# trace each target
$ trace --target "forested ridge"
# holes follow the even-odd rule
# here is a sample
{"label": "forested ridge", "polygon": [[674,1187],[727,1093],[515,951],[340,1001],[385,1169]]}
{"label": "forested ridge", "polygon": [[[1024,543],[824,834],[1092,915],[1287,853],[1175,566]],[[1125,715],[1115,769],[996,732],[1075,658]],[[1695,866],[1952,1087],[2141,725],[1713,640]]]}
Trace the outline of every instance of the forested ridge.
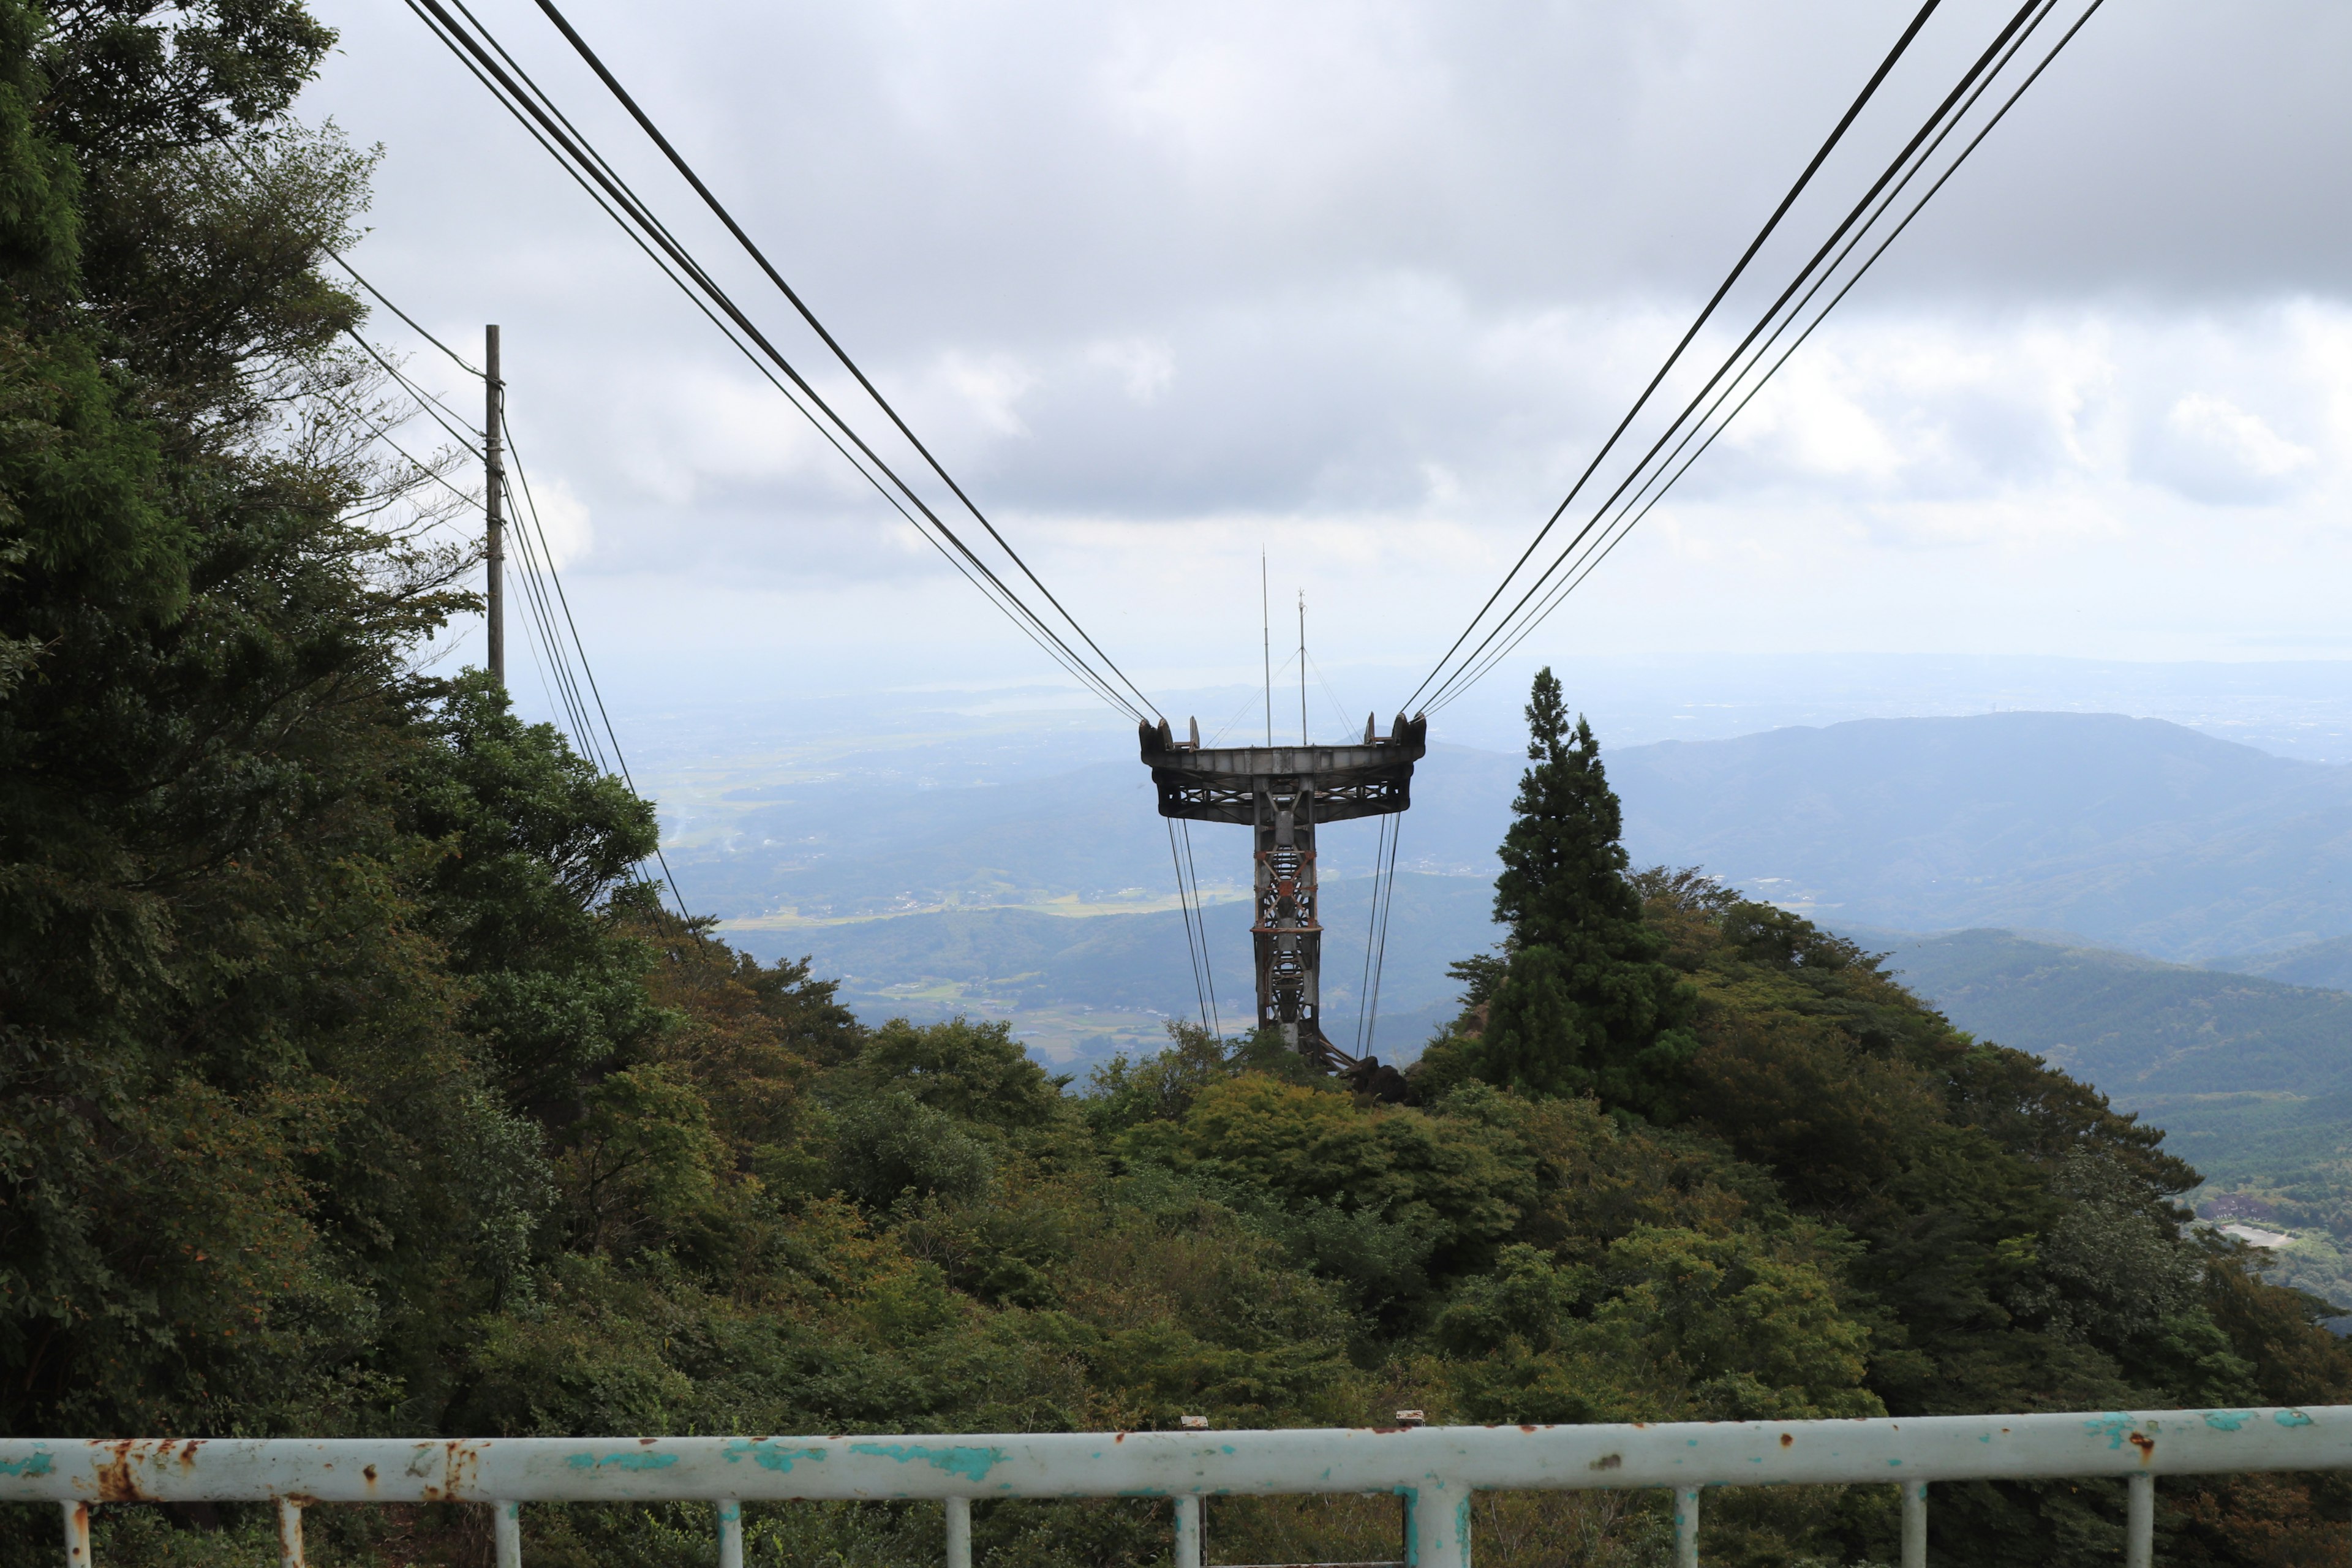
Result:
{"label": "forested ridge", "polygon": [[[430,479],[376,444],[375,372],[341,336],[364,314],[320,265],[356,237],[372,156],[289,113],[332,36],[288,0],[0,2],[0,1430],[23,1436],[993,1431],[1383,1423],[1409,1405],[1441,1422],[1564,1422],[2344,1402],[2352,1371],[2316,1300],[2261,1283],[2240,1248],[2181,1228],[2191,1171],[2083,1084],[1949,1027],[1853,946],[1690,872],[1629,872],[1598,748],[1547,672],[1496,902],[1511,942],[1462,963],[1465,1009],[1389,1104],[1307,1072],[1275,1042],[1175,1029],[1167,1050],[1072,1082],[1048,1077],[996,1024],[861,1026],[805,964],[762,965],[671,914],[635,874],[656,841],[650,806],[512,712],[494,683],[425,658],[436,629],[477,607]],[[2352,1488],[2286,1476],[2165,1485],[2161,1550],[2180,1563],[2340,1563]],[[2102,1563],[2120,1554],[2119,1490],[2091,1484],[1939,1488],[1937,1560],[1983,1564]],[[1891,1561],[1895,1499],[1883,1488],[1725,1493],[1709,1500],[1708,1561],[1764,1565]],[[1495,1563],[1663,1563],[1660,1500],[1595,1495],[1482,1499],[1479,1552]],[[1166,1553],[1164,1508],[1121,1500],[980,1509],[979,1550],[992,1563],[1147,1563]],[[750,1552],[761,1564],[936,1561],[936,1510],[816,1505],[750,1510]],[[1364,1559],[1391,1550],[1393,1506],[1354,1499],[1217,1506],[1223,1560]],[[703,1560],[704,1510],[530,1510],[526,1553],[547,1564]],[[316,1510],[310,1546],[320,1563],[487,1562],[476,1510]],[[271,1551],[258,1510],[103,1508],[100,1563],[228,1563]],[[0,1558],[50,1561],[55,1524],[28,1511]]]}

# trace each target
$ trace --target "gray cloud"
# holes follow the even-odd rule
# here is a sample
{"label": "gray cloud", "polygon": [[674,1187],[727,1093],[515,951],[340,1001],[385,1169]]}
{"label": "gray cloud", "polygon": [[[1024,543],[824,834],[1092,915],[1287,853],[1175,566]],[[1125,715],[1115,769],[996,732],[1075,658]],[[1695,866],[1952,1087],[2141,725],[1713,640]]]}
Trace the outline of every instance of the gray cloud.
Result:
{"label": "gray cloud", "polygon": [[[1887,5],[1323,4],[620,6],[570,9],[793,278],[1054,580],[1117,610],[1165,595],[1240,598],[1262,539],[1311,576],[1359,656],[1415,658],[1399,627],[1465,616],[1543,515],[1891,39],[1901,16]],[[2215,635],[2307,636],[2225,540],[2250,510],[2326,561],[2352,563],[2334,528],[2352,447],[2351,251],[2333,189],[2352,150],[2352,109],[2333,77],[2352,47],[2352,11],[2316,0],[2111,4],[1816,342],[1609,569],[1576,636],[1686,636],[1643,597],[1772,647],[1832,627],[1845,646],[2136,637],[2163,584],[2139,574],[2047,605],[1989,563],[1974,585],[1874,620],[1827,607],[1909,592],[1920,552],[2020,552],[2062,581],[2218,546],[2202,584]],[[692,647],[762,657],[887,616],[902,582],[906,668],[952,647],[958,670],[1033,671],[1035,662],[768,392],[401,8],[334,3],[345,48],[307,105],[389,149],[363,267],[445,335],[501,320],[525,447],[593,519],[576,573],[697,620]],[[491,0],[481,11],[796,354],[810,344],[524,0]],[[1758,276],[1772,277],[1863,182],[2006,8],[1951,0]],[[1149,616],[1123,623],[1139,658],[1193,668],[1200,657]],[[1217,609],[1216,636],[1253,644],[1255,605]],[[698,574],[736,595],[693,612]]]}

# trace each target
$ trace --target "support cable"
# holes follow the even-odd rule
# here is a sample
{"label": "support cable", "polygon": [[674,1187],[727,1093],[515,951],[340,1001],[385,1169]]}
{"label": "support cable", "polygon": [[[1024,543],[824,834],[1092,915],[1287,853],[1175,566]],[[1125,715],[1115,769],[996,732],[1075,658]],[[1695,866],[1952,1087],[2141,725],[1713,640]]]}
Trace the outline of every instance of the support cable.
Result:
{"label": "support cable", "polygon": [[1385,948],[1390,926],[1396,874],[1397,847],[1401,837],[1402,813],[1394,815],[1394,825],[1390,832],[1388,866],[1384,889],[1380,892],[1378,950],[1373,961],[1368,1019],[1363,1042],[1363,1054],[1370,1055],[1375,1048],[1379,1003],[1385,962]]}
{"label": "support cable", "polygon": [[[1713,417],[1797,317],[1793,313],[1767,341],[1758,357],[1727,387],[1668,458],[1671,464],[1691,439],[1704,432],[1704,439],[1671,470],[1663,468],[1624,507],[1611,527],[1535,611],[1521,618],[1504,645],[1495,649],[1468,674],[1429,705],[1432,712],[1444,708],[1512,651],[1581,584],[1649,513],[1762,390],[1878,261],[2087,23],[2105,0],[2093,0],[1945,169],[1832,295],[1718,421]],[[1800,312],[1831,279],[1865,234],[1861,232],[1799,305]],[[1970,100],[1969,108],[1992,83],[1990,77]],[[1957,121],[1937,138],[1937,147],[1958,126]],[[1903,186],[1926,166],[1924,161],[1903,179]],[[2027,35],[2021,35],[2009,52],[2013,58]],[[2054,6],[2054,0],[2043,0],[2042,16]]]}
{"label": "support cable", "polygon": [[[1433,707],[1529,604],[1546,593],[1551,579],[1601,523],[1603,517],[1664,448],[1691,416],[1784,309],[1918,151],[1952,113],[1954,107],[1998,59],[2006,64],[2003,49],[2038,8],[2046,16],[2049,0],[2026,0],[1822,245],[1738,343],[1553,561],[1431,697]],[[1438,675],[1434,669],[1414,694],[1416,698]]]}
{"label": "support cable", "polygon": [[[981,578],[974,578],[969,566],[964,566],[962,560],[957,560],[957,555],[950,555],[947,547],[925,529],[921,521],[906,510],[906,504],[869,471],[866,470],[866,467],[842,446],[840,439],[781,382],[752,348],[736,336],[736,330],[710,308],[710,302],[696,291],[696,283],[711,289],[733,318],[743,320],[740,310],[734,310],[731,301],[718,294],[718,284],[710,281],[679,243],[642,203],[635,200],[635,191],[630,191],[627,184],[589,143],[585,143],[585,138],[578,141],[564,141],[564,151],[558,151],[558,147],[539,128],[531,115],[538,115],[541,120],[546,120],[546,113],[552,113],[557,121],[564,124],[564,130],[572,130],[572,122],[551,102],[546,106],[546,113],[541,113],[541,108],[533,103],[524,103],[524,106],[518,106],[518,101],[511,101],[500,87],[475,63],[475,54],[481,54],[478,47],[473,47],[473,40],[463,40],[463,42],[457,36],[445,36],[441,26],[415,0],[406,0],[412,11],[482,87],[506,110],[572,180],[607,218],[611,218],[634,245],[646,253],[649,261],[654,261],[654,268],[683,292],[696,310],[700,310],[719,331],[782,396],[801,416],[810,422],[818,435],[824,435],[825,442],[842,454],[861,478],[874,486],[915,531],[924,538],[924,543],[929,543],[948,560],[948,564],[957,569],[957,574],[962,574],[964,581],[969,581],[981,593],[981,597],[986,597],[1030,637],[1030,642],[1037,642],[1037,646],[1052,659],[1073,676],[1076,680],[1110,702],[1111,704],[1125,707],[1114,693],[1104,692],[1093,672],[1069,663],[1068,654],[1047,646],[1024,620],[1024,616],[1028,616],[1028,607],[1009,595],[1004,595],[1004,602],[999,602]],[[603,171],[597,178],[604,185],[604,191],[597,191],[597,184],[591,184],[587,175],[581,174],[581,167],[574,167],[574,158],[584,154],[596,162],[586,165],[592,172]],[[663,242],[663,249],[668,249],[674,258],[677,270],[673,270],[673,262],[647,242],[644,233],[640,233],[640,223],[646,230]],[[748,335],[753,339],[760,339],[760,343],[772,357],[776,357],[773,348],[753,330]],[[786,374],[803,388],[807,388],[807,384],[802,384],[797,374],[793,374],[791,364],[782,364]],[[491,47],[510,62],[510,58],[497,39],[491,37]],[[955,541],[951,532],[947,535],[962,555],[971,555],[969,550],[962,550],[962,541]],[[929,510],[922,507],[922,500],[915,499],[915,505],[922,509],[924,515],[929,515]],[[695,279],[696,282],[687,282],[687,278],[679,278],[679,273],[687,273],[688,276]],[[981,572],[988,574],[992,582],[992,574],[985,569],[985,564],[981,564]],[[824,406],[824,401],[814,396],[814,392],[808,395],[818,402],[818,406]],[[852,442],[856,442],[856,435],[845,431]],[[624,212],[618,212],[616,205],[628,212],[628,216],[624,216]],[[612,201],[604,195],[604,191],[612,191]],[[530,113],[524,113],[524,108],[530,108]],[[974,556],[973,564],[980,564]],[[889,478],[896,479],[896,475],[889,475]],[[473,49],[473,54],[468,54],[468,49]],[[825,409],[825,414],[830,414],[830,409]],[[509,81],[508,87],[513,87]],[[1002,590],[1002,585],[997,585]]]}
{"label": "support cable", "polygon": [[1941,0],[1927,0],[1857,96],[1658,370],[1497,587],[1402,706],[1406,711],[1443,669],[1528,563],[1749,265],[1936,10]]}
{"label": "support cable", "polygon": [[[459,26],[441,0],[406,0],[410,7],[455,57],[632,238],[651,256],[658,251],[690,284],[672,277],[709,315],[713,305],[865,458],[995,591],[982,593],[1039,641],[1081,683],[1142,722],[1146,712],[1120,695],[984,562],[817,392],[593,148],[532,83],[528,92],[500,59],[512,60],[492,35],[467,12],[481,39]],[[879,487],[880,481],[854,460],[862,476]]]}
{"label": "support cable", "polygon": [[1380,910],[1381,872],[1391,817],[1397,814],[1386,814],[1377,818],[1378,828],[1369,903],[1366,944],[1360,984],[1353,1055],[1360,1059],[1366,1053],[1367,1011],[1370,994],[1371,970]]}
{"label": "support cable", "polygon": [[1145,709],[1158,710],[1044,584],[807,305],[707,184],[551,0],[538,0],[539,6],[780,292],[975,521],[1052,606]]}
{"label": "support cable", "polygon": [[1179,818],[1186,868],[1192,879],[1193,905],[1201,933],[1202,974],[1206,982],[1213,1036],[1219,1039],[1223,1038],[1221,1014],[1211,960],[1211,945],[1206,929],[1205,904],[1202,895],[1190,833],[1190,818]]}
{"label": "support cable", "polygon": [[[685,250],[635,195],[593,149],[565,138],[563,151],[558,148],[541,129],[551,114],[566,128],[571,124],[551,102],[543,109],[538,104],[521,98],[510,80],[501,72],[497,82],[477,64],[477,58],[489,63],[471,38],[454,33],[445,35],[440,23],[415,0],[407,0],[411,9],[454,55],[459,62],[557,163],[572,180],[582,187],[594,204],[619,226],[624,233],[653,259],[657,268],[686,294],[691,302],[719,328],[723,335],[751,361],[756,368],[814,425],[828,442],[848,458],[838,438],[785,388],[749,346],[735,337],[734,331],[711,310],[709,301],[696,291],[698,287],[707,291],[745,331],[746,335],[757,342],[805,395],[831,417],[833,412],[756,330]],[[1117,706],[1126,709],[1133,717],[1141,718],[1113,692],[1108,689],[1091,669],[1084,667],[1068,655],[1066,648],[1048,647],[1028,623],[1036,620],[1030,611],[996,581],[993,574],[947,529],[933,517],[919,498],[908,491],[908,496],[963,557],[971,561],[993,586],[995,593],[973,577],[962,562],[950,555],[950,563],[1003,613],[1013,619],[1051,658],[1087,687]],[[946,554],[947,549],[908,513],[905,506],[854,458],[849,458],[853,467],[879,490],[934,548]],[[679,271],[695,279],[691,284],[673,272],[669,262],[646,241],[646,233],[661,241]],[[862,451],[866,449],[854,432],[845,425],[840,428]],[[896,484],[898,477],[876,459],[876,465]],[[603,193],[582,171],[584,167],[604,188]],[[505,52],[492,37],[489,42],[504,58]],[[510,100],[509,91],[515,91],[518,95]],[[1003,595],[1003,602],[999,602],[995,594]],[[615,210],[616,205],[629,214],[624,217],[622,210]],[[446,13],[440,13],[442,21],[446,22]],[[505,90],[501,89],[499,82],[505,82]]]}
{"label": "support cable", "polygon": [[1183,921],[1188,951],[1202,1028],[1206,1031],[1212,1027],[1201,966],[1201,945],[1196,936],[1187,893],[1183,863],[1179,850],[1174,818],[1165,819],[1180,903],[1180,912]]}

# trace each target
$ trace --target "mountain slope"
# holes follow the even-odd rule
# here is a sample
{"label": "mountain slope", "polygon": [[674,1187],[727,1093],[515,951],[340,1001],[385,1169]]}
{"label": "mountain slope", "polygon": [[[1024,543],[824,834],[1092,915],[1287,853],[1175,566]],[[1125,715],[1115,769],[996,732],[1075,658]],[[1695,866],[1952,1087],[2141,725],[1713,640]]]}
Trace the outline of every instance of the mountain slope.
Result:
{"label": "mountain slope", "polygon": [[1865,930],[1852,933],[1867,946],[1889,951],[1888,968],[1906,984],[1972,1034],[2041,1055],[2132,1110],[2217,1094],[2321,1095],[2352,1088],[2352,994],[2154,961],[2126,953],[2040,941],[2009,931],[1979,930],[1917,938]]}

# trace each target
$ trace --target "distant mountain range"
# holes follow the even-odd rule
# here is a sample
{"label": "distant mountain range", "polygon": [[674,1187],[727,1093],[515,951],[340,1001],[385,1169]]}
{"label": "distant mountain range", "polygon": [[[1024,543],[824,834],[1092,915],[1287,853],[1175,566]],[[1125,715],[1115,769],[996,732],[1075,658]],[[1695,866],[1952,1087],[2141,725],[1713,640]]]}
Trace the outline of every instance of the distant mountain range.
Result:
{"label": "distant mountain range", "polygon": [[[1635,862],[1701,866],[1734,885],[1835,923],[1919,931],[1988,927],[2065,932],[2096,944],[2304,980],[2352,981],[2352,768],[2284,759],[2160,721],[2076,714],[2000,713],[1958,718],[1871,720],[1721,740],[1604,749]],[[843,919],[956,908],[1138,905],[1170,897],[1169,845],[1139,764],[1107,761],[1034,779],[970,783],[825,776],[739,791],[727,831],[673,857],[699,903],[731,918]],[[1402,862],[1424,873],[1489,879],[1522,761],[1511,755],[1439,744],[1420,768]],[[1240,889],[1247,872],[1244,835],[1207,827],[1195,830],[1192,858],[1211,889]],[[1369,869],[1370,825],[1328,834],[1327,877]]]}
{"label": "distant mountain range", "polygon": [[1612,760],[1612,774],[1625,803],[1627,841],[1638,858],[1698,865],[1750,891],[1838,923],[1922,930],[1990,927],[2064,931],[2104,944],[2184,961],[2289,949],[2352,934],[2352,768],[2290,761],[2162,721],[2102,715],[2003,713],[1953,719],[1874,720],[1714,742],[1633,748]]}

